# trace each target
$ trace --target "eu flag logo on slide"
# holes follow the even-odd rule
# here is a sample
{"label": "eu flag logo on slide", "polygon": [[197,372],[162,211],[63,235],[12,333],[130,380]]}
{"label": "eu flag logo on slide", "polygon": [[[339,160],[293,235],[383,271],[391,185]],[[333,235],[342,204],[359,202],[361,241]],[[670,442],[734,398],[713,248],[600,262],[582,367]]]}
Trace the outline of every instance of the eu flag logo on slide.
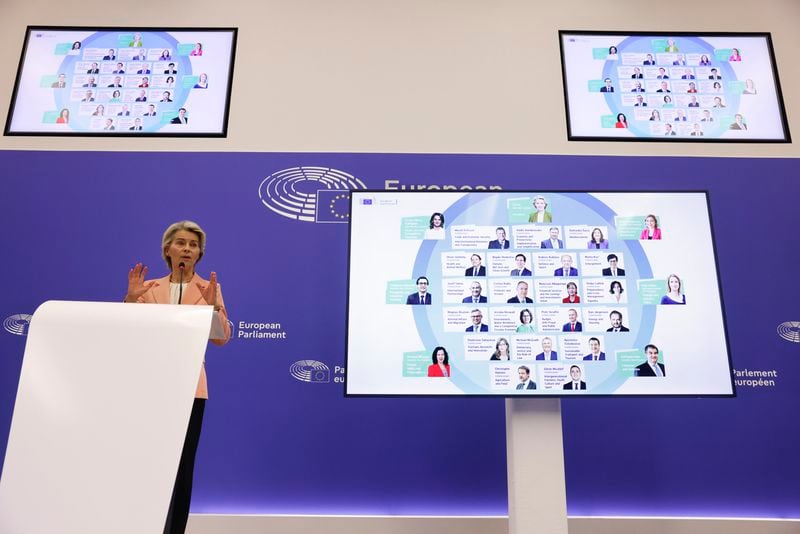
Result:
{"label": "eu flag logo on slide", "polygon": [[349,222],[350,215],[349,210],[349,191],[337,190],[326,190],[317,190],[317,217],[316,222],[341,222],[339,223]]}

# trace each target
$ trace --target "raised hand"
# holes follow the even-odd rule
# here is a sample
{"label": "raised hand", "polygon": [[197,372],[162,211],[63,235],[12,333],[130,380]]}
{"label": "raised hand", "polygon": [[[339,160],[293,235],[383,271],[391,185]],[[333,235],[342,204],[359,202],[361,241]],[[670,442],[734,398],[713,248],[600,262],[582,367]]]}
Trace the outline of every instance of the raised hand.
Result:
{"label": "raised hand", "polygon": [[158,285],[156,281],[143,282],[149,269],[138,262],[134,267],[130,269],[128,277],[128,290],[125,298],[125,302],[135,302],[151,288],[155,285]]}
{"label": "raised hand", "polygon": [[206,286],[197,281],[196,284],[207,304],[214,306],[216,310],[218,306],[217,303],[218,285],[216,272],[211,272],[209,282]]}

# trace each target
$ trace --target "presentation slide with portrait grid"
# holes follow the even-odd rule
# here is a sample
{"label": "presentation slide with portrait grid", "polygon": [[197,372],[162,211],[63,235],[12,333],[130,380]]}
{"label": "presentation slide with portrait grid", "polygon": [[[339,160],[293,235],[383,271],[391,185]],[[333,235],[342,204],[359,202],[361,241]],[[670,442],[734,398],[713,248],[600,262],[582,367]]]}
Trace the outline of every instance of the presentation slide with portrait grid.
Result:
{"label": "presentation slide with portrait grid", "polygon": [[773,59],[767,38],[762,35],[718,36],[589,34],[577,33],[562,33],[562,50],[571,135],[577,137],[603,137],[700,140],[713,139],[738,140],[785,140],[782,103],[773,69]]}
{"label": "presentation slide with portrait grid", "polygon": [[30,28],[28,33],[15,101],[8,127],[8,133],[49,133],[60,134],[105,133],[110,135],[124,133],[217,134],[223,132],[228,95],[234,36],[233,31],[150,31],[126,30],[104,31],[40,29]]}
{"label": "presentation slide with portrait grid", "polygon": [[351,200],[350,270],[347,359],[347,394],[357,395],[727,395],[733,392],[706,193],[565,193],[535,192],[353,192]]}

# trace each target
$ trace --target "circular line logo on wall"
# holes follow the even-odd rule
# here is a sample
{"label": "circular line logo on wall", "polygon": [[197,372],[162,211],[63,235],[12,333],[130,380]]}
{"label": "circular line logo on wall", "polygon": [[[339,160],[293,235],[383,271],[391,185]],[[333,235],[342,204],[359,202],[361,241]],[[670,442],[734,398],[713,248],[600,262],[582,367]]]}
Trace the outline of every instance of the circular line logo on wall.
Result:
{"label": "circular line logo on wall", "polygon": [[325,363],[314,360],[300,360],[291,364],[289,370],[291,376],[300,381],[311,383],[330,383],[330,369]]}
{"label": "circular line logo on wall", "polygon": [[361,180],[343,171],[324,167],[303,166],[290,168],[278,171],[268,176],[259,184],[259,196],[262,202],[267,208],[281,216],[300,221],[322,223],[345,223],[349,221],[349,190],[368,189]]}
{"label": "circular line logo on wall", "polygon": [[22,336],[26,336],[30,322],[32,318],[32,315],[26,314],[16,314],[8,317],[3,321],[3,326],[6,331],[12,334]]}
{"label": "circular line logo on wall", "polygon": [[796,321],[789,321],[778,325],[777,330],[778,335],[782,338],[788,341],[796,343],[800,343],[800,322]]}

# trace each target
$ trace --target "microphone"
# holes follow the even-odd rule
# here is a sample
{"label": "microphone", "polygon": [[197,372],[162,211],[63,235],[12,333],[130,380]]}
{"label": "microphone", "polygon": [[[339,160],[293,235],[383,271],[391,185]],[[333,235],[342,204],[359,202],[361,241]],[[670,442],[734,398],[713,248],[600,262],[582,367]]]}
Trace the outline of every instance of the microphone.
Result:
{"label": "microphone", "polygon": [[180,276],[179,283],[179,295],[178,304],[181,304],[182,300],[182,292],[183,276],[185,268],[185,264],[184,262],[180,262],[178,267],[179,267]]}

